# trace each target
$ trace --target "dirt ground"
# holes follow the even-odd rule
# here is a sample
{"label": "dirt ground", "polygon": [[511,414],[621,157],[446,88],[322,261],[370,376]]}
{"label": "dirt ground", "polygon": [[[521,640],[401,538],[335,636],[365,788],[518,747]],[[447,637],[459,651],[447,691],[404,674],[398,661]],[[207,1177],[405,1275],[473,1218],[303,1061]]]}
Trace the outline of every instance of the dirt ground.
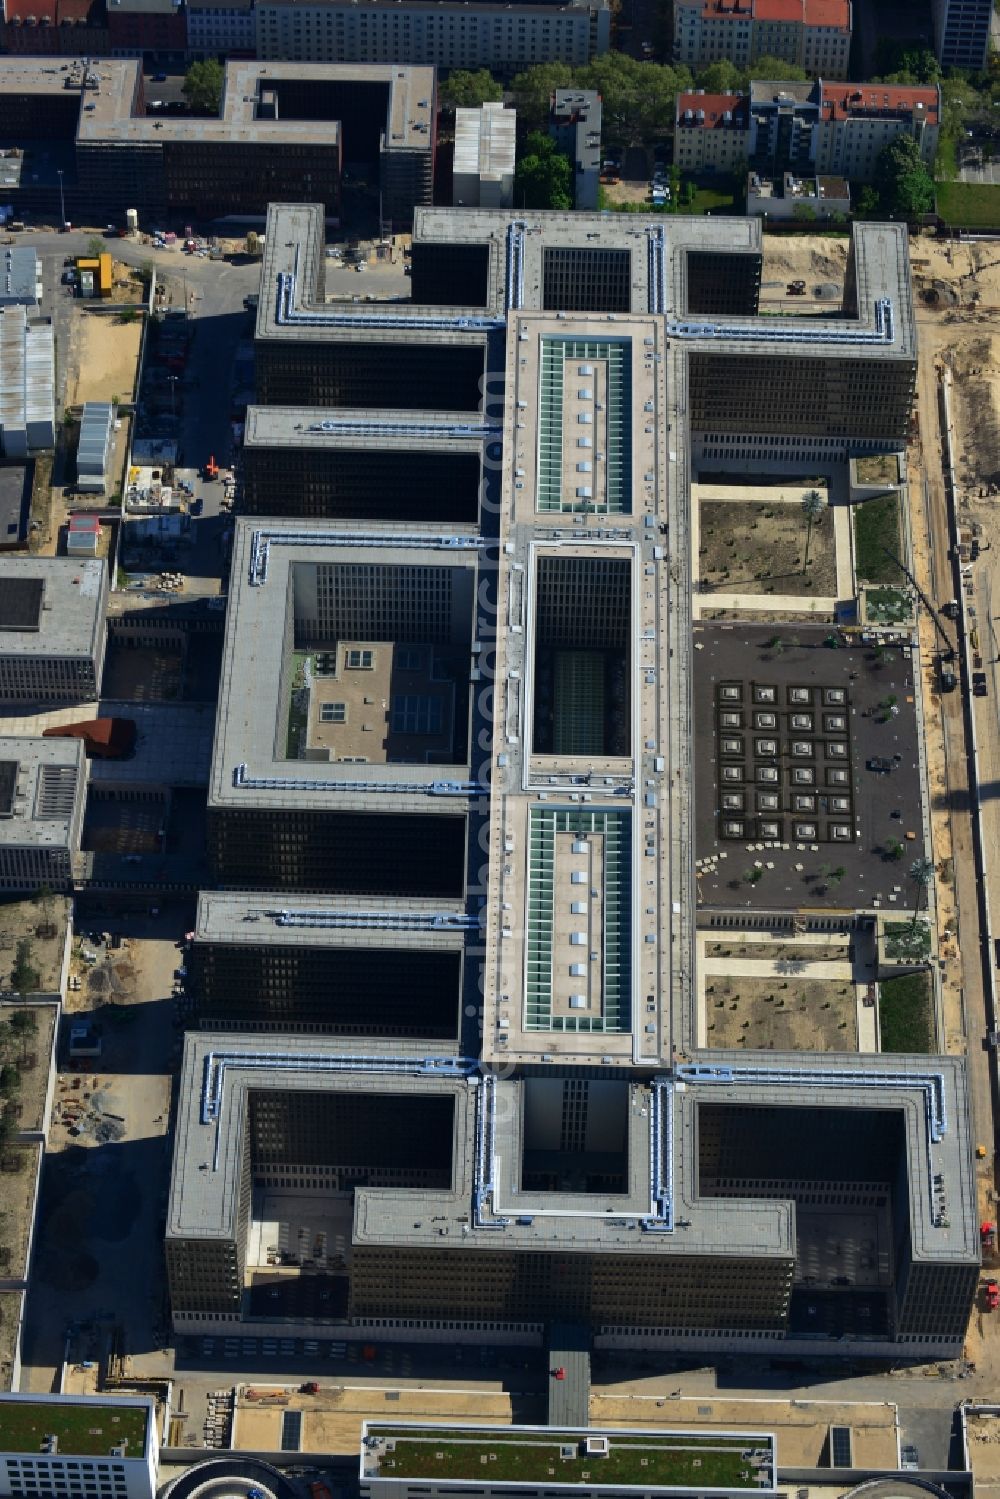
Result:
{"label": "dirt ground", "polygon": [[815,944],[801,945],[788,942],[766,943],[741,943],[737,940],[728,941],[706,942],[703,956],[710,958],[725,957],[734,959],[734,966],[738,967],[740,959],[744,958],[779,962],[783,960],[792,963],[803,961],[847,961],[848,942],[825,945]]}
{"label": "dirt ground", "polygon": [[822,1401],[766,1399],[741,1400],[699,1396],[674,1398],[623,1392],[618,1386],[593,1389],[590,1410],[591,1424],[620,1427],[665,1425],[686,1430],[711,1431],[764,1431],[776,1433],[781,1467],[818,1467],[826,1464],[830,1423],[851,1427],[857,1467],[893,1468],[897,1459],[897,1424],[895,1407],[889,1404],[843,1405]]}
{"label": "dirt ground", "polygon": [[392,1415],[392,1419],[474,1422],[486,1425],[508,1425],[513,1420],[509,1393],[499,1390],[415,1389],[401,1388],[393,1393],[391,1408],[387,1405],[385,1388],[324,1386],[316,1397],[289,1392],[289,1398],[278,1405],[263,1407],[241,1396],[238,1400],[233,1445],[245,1450],[277,1450],[280,1446],[282,1412],[286,1409],[303,1409],[302,1452],[355,1452],[359,1449],[362,1422]]}
{"label": "dirt ground", "polygon": [[141,319],[125,323],[114,316],[82,313],[74,320],[66,384],[66,406],[75,406],[87,401],[131,400],[135,382],[142,326]]}
{"label": "dirt ground", "polygon": [[59,985],[70,903],[66,897],[54,894],[39,900],[13,900],[0,903],[0,987],[5,987],[16,960],[17,942],[26,939],[30,942],[30,964],[39,974],[40,992],[55,992]]}
{"label": "dirt ground", "polygon": [[[16,1111],[16,1124],[20,1131],[37,1131],[42,1128],[49,1073],[49,1064],[53,1045],[56,1019],[56,1005],[34,1005],[26,1012],[35,1019],[36,1029],[21,1041],[14,1037],[4,1055],[4,1062],[17,1068],[20,1080],[13,1101]],[[8,1022],[22,1007],[4,1005],[0,1010],[0,1021]]]}
{"label": "dirt ground", "polygon": [[855,996],[851,983],[796,975],[788,979],[712,975],[706,979],[705,1000],[708,1046],[726,1048],[738,1046],[783,1051],[852,1051],[858,1048]]}
{"label": "dirt ground", "polygon": [[835,533],[831,518],[823,514],[812,527],[807,570],[803,570],[807,526],[798,504],[770,505],[748,501],[702,501],[700,508],[700,556],[701,590],[708,593],[714,589],[749,594],[814,594],[821,597],[837,596]]}
{"label": "dirt ground", "polygon": [[[763,236],[764,249],[760,303],[772,310],[779,306],[793,315],[814,315],[832,312],[839,308],[846,269],[849,239],[838,237],[771,233]],[[799,279],[806,281],[806,295],[792,296],[787,295],[787,283]],[[819,286],[831,294],[821,297],[815,295]]]}

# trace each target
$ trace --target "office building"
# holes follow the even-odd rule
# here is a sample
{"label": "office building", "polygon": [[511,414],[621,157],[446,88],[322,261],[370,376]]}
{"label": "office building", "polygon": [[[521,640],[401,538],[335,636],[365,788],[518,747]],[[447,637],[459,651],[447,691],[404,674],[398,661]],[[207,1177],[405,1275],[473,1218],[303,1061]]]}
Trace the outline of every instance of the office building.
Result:
{"label": "office building", "polygon": [[[952,1356],[961,1346],[980,1263],[965,1072],[961,1058],[709,1049],[697,1021],[694,865],[698,808],[695,670],[689,568],[691,470],[752,456],[779,469],[902,447],[910,424],[916,341],[903,225],[855,225],[842,308],[825,320],[757,316],[762,236],[759,221],[422,210],[415,217],[412,302],[360,308],[324,304],[321,209],[281,203],[269,215],[256,329],[259,456],[300,440],[314,476],[324,453],[421,441],[437,457],[450,437],[481,444],[490,502],[466,522],[350,513],[372,499],[357,488],[326,518],[244,517],[237,524],[208,812],[219,893],[203,897],[193,943],[191,1004],[200,1027],[186,1038],[165,1249],[176,1330],[312,1336],[320,1324],[345,1338],[542,1342],[553,1322],[580,1324],[600,1346],[807,1353],[822,1343],[875,1357]],[[832,766],[851,783],[852,739],[832,706],[822,727]],[[812,837],[856,843],[849,789]],[[394,993],[395,946],[434,1005]],[[851,705],[838,677],[823,702]],[[392,1480],[382,1453],[373,1481]]]}
{"label": "office building", "polygon": [[35,252],[32,248],[8,245],[4,248],[0,262],[0,308],[18,304],[32,312],[36,311],[42,295],[41,269]]}
{"label": "office building", "polygon": [[212,892],[200,895],[194,937],[187,956],[187,992],[193,1021],[203,1029],[307,1034],[395,1036],[457,1042],[465,969],[465,910],[463,902],[410,897],[310,897],[285,893]]}
{"label": "office building", "polygon": [[5,0],[0,28],[0,45],[5,53],[36,57],[57,55],[69,57],[109,55],[110,45],[105,6],[99,0]]}
{"label": "office building", "polygon": [[750,67],[758,57],[775,56],[804,68],[807,73],[827,78],[845,78],[848,70],[852,25],[851,0],[677,0],[674,10],[674,59],[696,68],[727,58],[740,68]]}
{"label": "office building", "polygon": [[101,1395],[100,1399],[63,1395],[0,1394],[0,1492],[15,1499],[44,1494],[58,1494],[70,1499],[154,1499],[157,1483],[158,1440],[155,1405],[150,1397]]}
{"label": "office building", "polygon": [[[0,128],[12,138],[55,138],[75,143],[75,173],[64,176],[67,212],[75,200],[120,215],[133,206],[144,216],[179,212],[210,219],[228,215],[264,215],[270,199],[308,195],[324,203],[327,215],[339,214],[342,169],[347,162],[381,185],[383,220],[408,229],[415,205],[432,201],[436,83],[431,68],[260,65],[254,62],[228,62],[219,118],[148,114],[140,62],[123,60],[79,61],[60,70],[29,59],[0,59]],[[58,185],[53,181],[53,204],[58,203]]]}
{"label": "office building", "polygon": [[372,434],[354,414],[321,407],[249,406],[244,427],[244,476],[242,514],[253,516],[301,516],[332,519],[477,524],[485,476],[483,470],[485,428],[467,412],[397,412],[398,433],[388,419]]}
{"label": "office building", "polygon": [[678,94],[675,107],[674,160],[682,172],[697,173],[711,172],[734,173],[745,169],[750,143],[749,109],[746,96],[739,94],[707,94],[702,90]]}
{"label": "office building", "polygon": [[103,561],[9,556],[0,558],[0,704],[71,704],[97,698],[105,646],[105,617],[108,589],[107,571]]}
{"label": "office building", "polygon": [[479,0],[470,5],[461,0],[442,0],[430,6],[419,0],[256,0],[256,52],[259,59],[311,62],[392,63],[405,56],[409,63],[445,68],[479,69],[483,66],[507,78],[536,63],[560,61],[579,67],[609,50],[611,10],[607,0],[557,0],[553,3],[503,3],[499,0]]}
{"label": "office building", "polygon": [[0,739],[0,889],[7,891],[33,891],[44,885],[54,890],[72,890],[74,856],[79,852],[86,788],[86,764],[82,742],[4,737]]}
{"label": "office building", "polygon": [[987,0],[932,0],[932,13],[935,52],[943,66],[961,68],[976,72],[987,66],[992,10]]}
{"label": "office building", "polygon": [[53,329],[50,320],[28,316],[26,305],[14,302],[0,309],[0,440],[5,458],[23,461],[31,452],[53,447],[55,438]]}
{"label": "office building", "polygon": [[454,206],[510,209],[513,205],[516,123],[516,111],[505,109],[503,103],[485,103],[479,108],[458,108],[455,113],[455,127],[452,201]]}
{"label": "office building", "polygon": [[[266,521],[237,523],[233,561],[234,597],[228,612],[209,796],[209,843],[218,879],[226,886],[460,899],[464,886],[471,696],[476,666],[475,609],[479,539],[473,527],[373,527]],[[258,684],[248,699],[245,682]],[[422,856],[434,846],[435,860]]]}
{"label": "office building", "polygon": [[602,101],[596,90],[556,89],[550,101],[549,134],[554,139],[559,150],[568,156],[573,166],[574,206],[577,211],[595,211],[598,207],[601,160]]}

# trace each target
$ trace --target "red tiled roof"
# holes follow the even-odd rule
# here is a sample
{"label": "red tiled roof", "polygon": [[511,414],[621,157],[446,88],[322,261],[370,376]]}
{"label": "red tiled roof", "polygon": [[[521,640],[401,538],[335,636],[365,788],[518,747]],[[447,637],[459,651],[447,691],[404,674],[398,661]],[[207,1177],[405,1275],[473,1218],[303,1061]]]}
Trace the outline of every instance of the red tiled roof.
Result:
{"label": "red tiled roof", "polygon": [[805,25],[812,26],[849,28],[851,23],[850,5],[849,0],[804,0],[804,15]]}
{"label": "red tiled roof", "polygon": [[10,21],[19,21],[23,22],[31,18],[39,22],[45,20],[52,24],[56,22],[56,0],[6,0],[5,7],[5,20]]}
{"label": "red tiled roof", "polygon": [[[740,94],[712,94],[688,92],[678,94],[676,104],[676,120],[678,124],[705,129],[746,126],[746,98]],[[686,110],[691,110],[695,118],[686,122],[683,117]],[[728,111],[733,117],[728,123],[724,117]],[[704,112],[703,120],[697,117],[700,111]]]}
{"label": "red tiled roof", "polygon": [[755,20],[790,22],[799,22],[803,21],[804,0],[754,0],[753,13]]}
{"label": "red tiled roof", "polygon": [[929,124],[939,124],[939,90],[933,86],[902,86],[875,84],[823,83],[821,89],[820,114],[822,119],[831,121],[846,120],[853,116],[866,117],[877,115],[911,115],[917,113],[917,105],[923,105],[922,112]]}

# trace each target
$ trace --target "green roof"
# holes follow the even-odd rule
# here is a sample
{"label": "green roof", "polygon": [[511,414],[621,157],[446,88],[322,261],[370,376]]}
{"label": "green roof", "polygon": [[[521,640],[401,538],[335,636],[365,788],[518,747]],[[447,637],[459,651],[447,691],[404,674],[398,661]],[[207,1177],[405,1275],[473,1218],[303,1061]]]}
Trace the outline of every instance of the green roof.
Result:
{"label": "green roof", "polygon": [[[366,1476],[404,1480],[427,1479],[460,1482],[601,1485],[771,1491],[774,1483],[772,1438],[758,1434],[593,1432],[519,1430],[515,1428],[481,1429],[369,1426],[363,1461]],[[587,1435],[609,1442],[606,1456],[586,1452]]]}
{"label": "green roof", "polygon": [[42,1452],[47,1436],[57,1437],[57,1451],[60,1456],[108,1456],[113,1447],[124,1444],[128,1458],[142,1457],[145,1449],[148,1414],[147,1407],[132,1404],[89,1401],[68,1404],[40,1401],[0,1400],[0,1452],[33,1454]]}

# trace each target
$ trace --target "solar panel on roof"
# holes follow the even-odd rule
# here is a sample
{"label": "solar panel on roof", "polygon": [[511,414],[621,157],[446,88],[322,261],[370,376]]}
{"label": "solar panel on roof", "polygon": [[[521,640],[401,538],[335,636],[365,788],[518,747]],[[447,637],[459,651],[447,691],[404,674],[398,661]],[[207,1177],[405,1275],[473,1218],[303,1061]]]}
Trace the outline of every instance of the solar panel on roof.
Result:
{"label": "solar panel on roof", "polygon": [[0,630],[15,631],[33,631],[39,629],[44,589],[44,581],[40,578],[13,578],[7,577],[0,592]]}
{"label": "solar panel on roof", "polygon": [[18,761],[0,761],[0,816],[5,817],[12,815],[16,788],[18,765]]}
{"label": "solar panel on roof", "polygon": [[849,1468],[853,1466],[852,1453],[852,1435],[851,1428],[846,1426],[830,1426],[831,1466],[837,1468]]}

